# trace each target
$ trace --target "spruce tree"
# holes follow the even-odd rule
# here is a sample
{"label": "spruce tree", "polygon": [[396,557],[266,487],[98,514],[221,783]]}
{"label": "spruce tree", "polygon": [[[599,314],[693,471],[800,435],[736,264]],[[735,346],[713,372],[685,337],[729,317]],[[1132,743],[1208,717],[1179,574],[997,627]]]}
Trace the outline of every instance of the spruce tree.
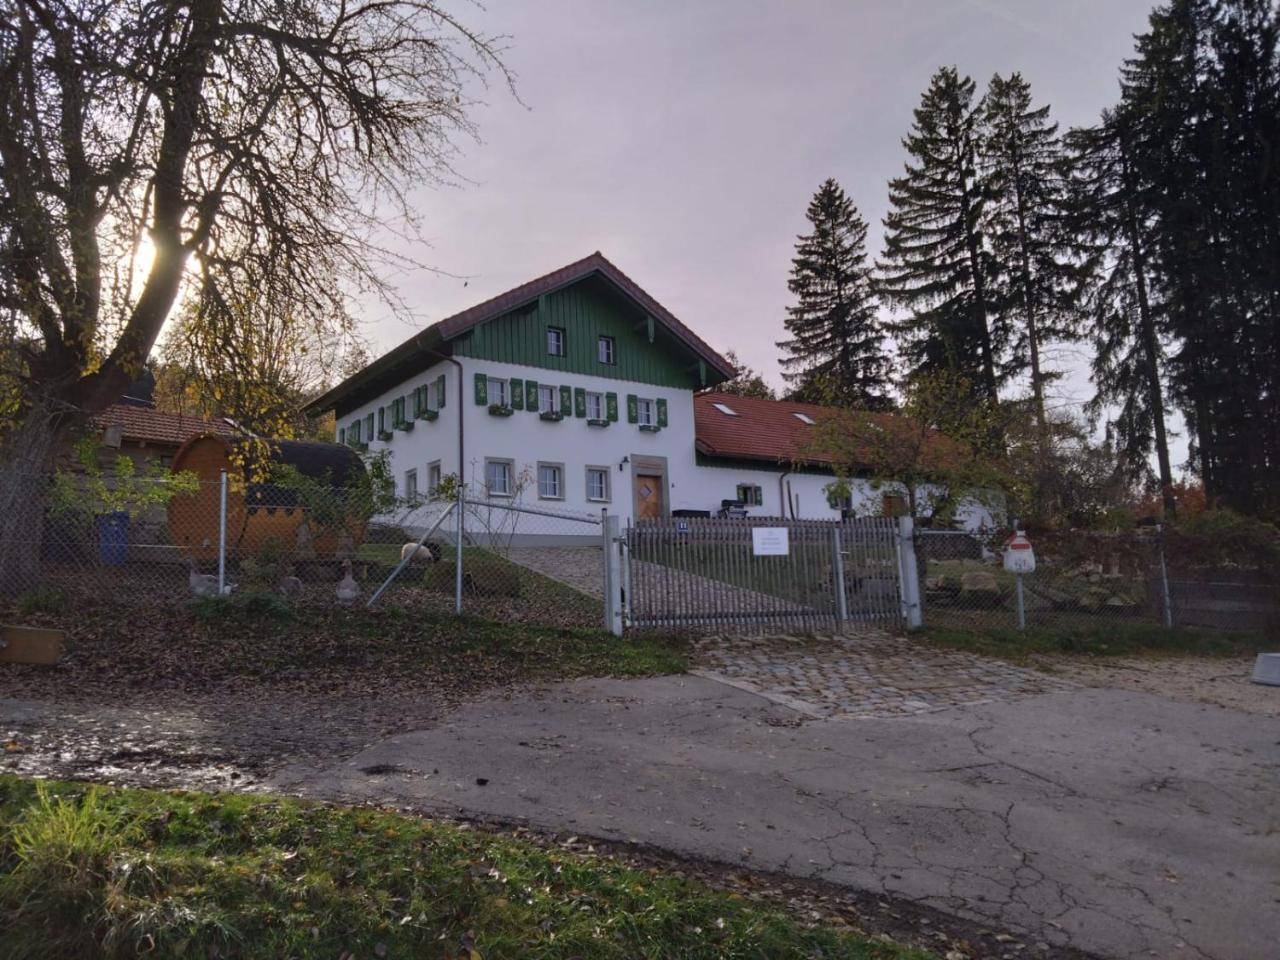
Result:
{"label": "spruce tree", "polygon": [[1135,175],[1128,145],[1131,136],[1125,116],[1107,111],[1098,127],[1074,130],[1067,137],[1072,159],[1071,213],[1068,223],[1088,245],[1083,303],[1095,352],[1091,370],[1096,394],[1086,408],[1094,422],[1106,411],[1108,415],[1108,438],[1133,479],[1140,479],[1149,473],[1149,459],[1154,451],[1165,517],[1174,518],[1176,509],[1166,424],[1166,387],[1168,360],[1163,342],[1167,336],[1162,303],[1158,300],[1150,263],[1151,232],[1150,198]]}
{"label": "spruce tree", "polygon": [[987,286],[990,264],[983,234],[984,200],[977,165],[977,121],[973,80],[946,66],[935,74],[914,113],[914,125],[903,142],[909,156],[904,175],[890,182],[890,212],[885,220],[885,251],[879,267],[879,291],[884,298],[910,315],[895,327],[912,373],[943,368],[973,383],[977,391],[993,402],[998,396],[997,358],[1002,334],[992,330]]}
{"label": "spruce tree", "polygon": [[867,225],[835,179],[828,179],[818,188],[806,211],[813,231],[798,237],[788,287],[796,302],[788,308],[785,325],[790,337],[776,345],[785,352],[780,362],[793,394],[805,399],[864,409],[883,409],[890,406],[888,361],[883,352],[884,335],[866,255]]}
{"label": "spruce tree", "polygon": [[1009,337],[1003,371],[1009,376],[1029,375],[1033,411],[1042,446],[1049,440],[1044,387],[1062,374],[1046,369],[1044,347],[1078,338],[1077,306],[1079,245],[1066,223],[1067,201],[1066,161],[1057,126],[1049,120],[1049,106],[1033,107],[1029,83],[1017,72],[1008,78],[993,76],[981,108],[979,169],[984,193],[984,230],[991,254],[990,302],[997,324]]}

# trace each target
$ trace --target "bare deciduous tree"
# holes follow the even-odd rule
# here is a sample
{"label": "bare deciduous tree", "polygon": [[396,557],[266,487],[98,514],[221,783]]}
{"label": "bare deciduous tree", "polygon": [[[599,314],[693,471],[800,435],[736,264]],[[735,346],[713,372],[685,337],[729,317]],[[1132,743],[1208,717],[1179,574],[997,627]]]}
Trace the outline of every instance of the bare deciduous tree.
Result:
{"label": "bare deciduous tree", "polygon": [[[0,471],[43,470],[72,423],[110,404],[139,371],[180,299],[205,318],[223,318],[251,300],[288,313],[293,323],[330,331],[347,316],[344,290],[371,290],[395,299],[384,272],[393,255],[375,244],[379,225],[416,222],[405,192],[411,184],[448,178],[455,138],[473,134],[465,85],[494,71],[510,84],[493,41],[472,31],[431,0],[0,0],[0,340],[6,421],[0,429]],[[3,528],[19,511],[0,501],[0,541],[16,533]]]}

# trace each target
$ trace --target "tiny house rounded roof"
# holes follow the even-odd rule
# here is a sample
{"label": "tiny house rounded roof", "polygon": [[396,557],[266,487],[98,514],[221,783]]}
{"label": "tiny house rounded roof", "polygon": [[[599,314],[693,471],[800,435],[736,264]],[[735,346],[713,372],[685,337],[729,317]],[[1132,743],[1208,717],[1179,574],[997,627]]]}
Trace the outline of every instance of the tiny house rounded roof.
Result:
{"label": "tiny house rounded roof", "polygon": [[233,447],[253,443],[269,444],[271,462],[292,466],[302,475],[318,480],[329,477],[335,485],[343,485],[354,473],[364,473],[364,466],[359,456],[349,447],[335,443],[285,440],[255,440],[251,438],[230,438],[205,434],[187,439],[173,457],[173,470],[192,469],[199,473],[200,463],[184,465],[199,448],[220,448],[223,461],[228,460]]}

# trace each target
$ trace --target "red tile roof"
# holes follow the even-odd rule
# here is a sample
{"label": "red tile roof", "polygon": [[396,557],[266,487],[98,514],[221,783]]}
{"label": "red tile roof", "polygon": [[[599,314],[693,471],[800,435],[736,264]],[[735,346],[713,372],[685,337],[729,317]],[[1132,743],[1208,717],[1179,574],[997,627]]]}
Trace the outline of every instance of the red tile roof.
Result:
{"label": "red tile roof", "polygon": [[[766,461],[773,464],[802,463],[828,465],[835,463],[835,456],[812,445],[814,426],[803,421],[797,413],[818,422],[839,413],[836,409],[813,404],[745,397],[719,392],[705,392],[694,396],[696,447],[701,454],[717,457]],[[887,427],[903,419],[893,414],[875,413],[867,415]],[[955,445],[939,433],[935,450],[941,452]],[[729,415],[716,408],[716,404],[724,405],[738,415]]]}
{"label": "red tile roof", "polygon": [[194,416],[157,410],[149,407],[122,403],[109,407],[94,418],[96,424],[103,429],[115,425],[121,426],[122,440],[153,444],[178,446],[190,438],[205,434],[235,436],[238,432],[224,420],[209,420]]}

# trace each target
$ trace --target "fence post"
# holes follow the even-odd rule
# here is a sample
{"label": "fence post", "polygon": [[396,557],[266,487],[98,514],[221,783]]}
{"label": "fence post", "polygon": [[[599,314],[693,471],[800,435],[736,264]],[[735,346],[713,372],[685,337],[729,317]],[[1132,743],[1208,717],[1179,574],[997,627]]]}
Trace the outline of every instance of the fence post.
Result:
{"label": "fence post", "polygon": [[837,626],[839,627],[849,620],[848,604],[846,591],[841,532],[841,524],[837,522],[832,525],[832,559],[833,583],[836,599],[836,608]]}
{"label": "fence post", "polygon": [[623,622],[621,600],[621,586],[622,582],[619,544],[620,536],[620,517],[605,514],[602,518],[602,534],[604,554],[604,612],[605,628],[615,636],[623,636]]}
{"label": "fence post", "polygon": [[460,465],[456,504],[457,509],[456,526],[455,557],[455,615],[461,615],[463,611],[463,571],[464,567],[463,554],[463,541],[465,530],[464,518],[465,512],[465,490],[461,481],[461,467]]}
{"label": "fence post", "polygon": [[900,569],[900,592],[904,618],[909,629],[920,628],[923,623],[923,614],[914,540],[914,522],[912,517],[905,516],[898,518],[898,553]]}
{"label": "fence post", "polygon": [[1023,586],[1023,575],[1020,573],[1015,574],[1017,617],[1018,630],[1021,631],[1025,630],[1025,608]]}
{"label": "fence post", "polygon": [[223,597],[226,593],[226,550],[228,477],[226,469],[220,471],[219,541],[218,560],[218,594]]}
{"label": "fence post", "polygon": [[1165,629],[1170,629],[1174,626],[1173,617],[1173,611],[1170,586],[1168,575],[1165,550],[1165,539],[1163,525],[1157,525],[1159,559],[1162,593],[1162,622]]}

